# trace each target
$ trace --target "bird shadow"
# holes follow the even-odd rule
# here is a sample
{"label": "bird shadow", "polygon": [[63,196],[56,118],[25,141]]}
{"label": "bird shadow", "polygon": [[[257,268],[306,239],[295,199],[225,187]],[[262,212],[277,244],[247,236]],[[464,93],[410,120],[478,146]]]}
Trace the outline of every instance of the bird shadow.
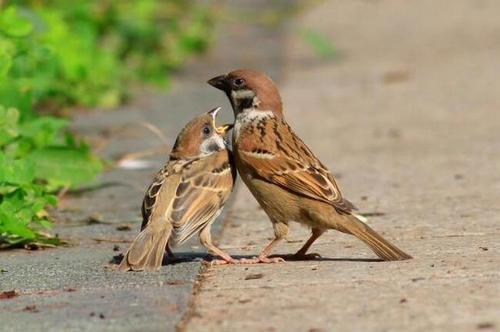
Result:
{"label": "bird shadow", "polygon": [[166,253],[162,261],[162,265],[174,265],[184,263],[195,262],[212,261],[215,257],[209,254],[205,253],[182,252],[175,252],[174,257],[169,257]]}
{"label": "bird shadow", "polygon": [[306,258],[296,257],[291,254],[278,254],[269,256],[271,258],[276,257],[280,257],[287,261],[318,261],[342,262],[346,261],[347,262],[383,262],[383,260],[379,258],[361,258],[339,257],[323,257],[319,256],[312,258]]}
{"label": "bird shadow", "polygon": [[[283,258],[286,261],[314,261],[319,262],[323,261],[328,262],[364,262],[368,263],[379,262],[383,262],[383,260],[378,258],[361,258],[339,257],[326,257],[304,258],[298,258],[288,254],[276,254],[269,256],[270,258],[279,257]],[[175,253],[175,257],[171,257],[165,256],[162,265],[173,265],[181,263],[193,262],[198,261],[204,261],[209,263],[213,260],[218,258],[209,254],[203,253],[181,252],[179,253]],[[255,255],[233,255],[232,257],[237,260],[242,259],[250,259],[255,258]]]}
{"label": "bird shadow", "polygon": [[[176,252],[174,257],[165,256],[162,262],[162,266],[194,262],[205,262],[209,263],[218,257],[216,257],[206,253],[180,252]],[[281,257],[287,261],[311,261],[320,262],[324,261],[337,262],[364,262],[368,263],[379,262],[383,262],[383,260],[378,258],[361,258],[339,257],[332,258],[328,257],[302,258],[298,258],[288,254],[277,254],[269,256],[271,258]],[[114,264],[120,264],[124,254],[114,255],[109,263]],[[253,255],[234,255],[233,258],[238,259],[251,259],[256,257]]]}
{"label": "bird shadow", "polygon": [[[162,266],[169,265],[174,265],[182,263],[186,263],[200,261],[210,261],[215,258],[209,254],[203,253],[182,252],[178,253],[175,253],[175,257],[169,257],[165,252],[162,262]],[[108,263],[112,265],[119,265],[124,258],[124,254],[120,253],[112,257]]]}

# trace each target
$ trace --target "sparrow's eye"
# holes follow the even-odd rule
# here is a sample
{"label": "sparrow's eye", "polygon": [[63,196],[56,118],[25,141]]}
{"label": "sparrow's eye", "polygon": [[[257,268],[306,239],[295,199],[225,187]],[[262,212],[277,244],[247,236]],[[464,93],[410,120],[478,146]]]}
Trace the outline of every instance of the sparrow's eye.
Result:
{"label": "sparrow's eye", "polygon": [[211,134],[211,128],[208,126],[204,126],[202,132],[203,130],[203,135],[207,137],[208,136]]}
{"label": "sparrow's eye", "polygon": [[233,82],[236,88],[237,87],[241,87],[245,85],[245,80],[241,78],[236,78]]}

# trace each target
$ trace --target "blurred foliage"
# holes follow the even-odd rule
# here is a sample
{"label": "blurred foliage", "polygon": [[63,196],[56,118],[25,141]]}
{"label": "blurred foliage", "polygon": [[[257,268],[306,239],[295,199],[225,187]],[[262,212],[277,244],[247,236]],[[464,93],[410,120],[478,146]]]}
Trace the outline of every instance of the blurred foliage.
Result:
{"label": "blurred foliage", "polygon": [[92,180],[100,171],[102,167],[100,160],[90,154],[89,147],[82,143],[77,143],[71,134],[63,132],[67,125],[67,121],[53,117],[35,117],[27,121],[20,121],[20,113],[17,109],[0,106],[0,248],[5,247],[22,245],[27,243],[58,244],[58,239],[52,237],[44,231],[51,228],[52,224],[45,208],[50,205],[55,206],[58,198],[51,193],[62,187],[74,187]]}
{"label": "blurred foliage", "polygon": [[76,106],[110,108],[123,102],[134,84],[144,82],[159,85],[167,84],[171,72],[180,66],[190,54],[203,51],[207,47],[212,25],[207,8],[194,5],[192,1],[160,0],[114,1],[108,0],[16,0],[4,2],[0,1],[0,248],[34,242],[54,244],[59,241],[44,232],[52,226],[46,210],[48,206],[57,204],[57,198],[53,193],[65,187],[71,188],[92,181],[102,168],[102,162],[93,155],[86,144],[78,141],[67,130],[68,121],[52,116],[42,116],[34,110],[55,114]]}
{"label": "blurred foliage", "polygon": [[208,45],[212,25],[208,8],[195,6],[189,1],[159,0],[118,1],[114,0],[17,0],[8,2],[15,5],[0,7],[0,24],[4,35],[0,43],[0,73],[8,72],[10,86],[14,83],[14,88],[0,87],[0,99],[7,107],[30,103],[16,99],[28,96],[17,96],[12,90],[29,91],[31,100],[36,104],[54,109],[69,105],[116,107],[127,95],[131,84],[138,81],[159,84],[167,84],[170,73],[181,65],[190,54],[203,51]]}
{"label": "blurred foliage", "polygon": [[305,29],[299,32],[304,42],[311,47],[314,52],[316,56],[326,59],[334,59],[337,55],[337,51],[332,41],[326,36],[317,31],[309,29]]}

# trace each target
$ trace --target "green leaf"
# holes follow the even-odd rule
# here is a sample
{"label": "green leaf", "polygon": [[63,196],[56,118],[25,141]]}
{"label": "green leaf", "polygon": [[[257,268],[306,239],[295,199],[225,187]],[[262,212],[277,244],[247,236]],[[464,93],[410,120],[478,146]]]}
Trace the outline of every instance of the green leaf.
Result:
{"label": "green leaf", "polygon": [[17,185],[1,184],[0,185],[0,195],[5,195],[13,192],[17,190],[18,188],[18,186]]}
{"label": "green leaf", "polygon": [[[30,138],[32,143],[37,147],[42,148],[49,145],[53,145],[58,143],[58,137],[62,129],[63,129],[67,126],[68,122],[67,120],[57,118],[53,117],[40,117],[24,123],[20,125],[20,134],[26,138]],[[65,138],[61,136],[59,137],[62,141]]]}
{"label": "green leaf", "polygon": [[11,37],[18,37],[16,38],[24,37],[28,35],[32,32],[32,25],[30,21],[26,18],[18,14],[17,9],[13,6],[11,6],[0,12],[0,31],[7,35]]}
{"label": "green leaf", "polygon": [[12,65],[12,57],[4,50],[0,49],[0,81],[5,79]]}
{"label": "green leaf", "polygon": [[53,227],[52,223],[48,220],[44,219],[42,219],[37,222],[40,226],[41,226],[46,229],[51,229]]}
{"label": "green leaf", "polygon": [[0,147],[14,138],[18,136],[18,130],[19,112],[17,109],[11,108],[6,109],[0,104]]}
{"label": "green leaf", "polygon": [[43,149],[35,150],[27,156],[29,161],[36,165],[35,174],[37,178],[44,179],[52,186],[75,186],[83,183],[92,181],[101,170],[102,166],[101,161],[85,152],[73,149],[62,147],[49,147]]}
{"label": "green leaf", "polygon": [[27,239],[35,239],[35,234],[28,226],[28,222],[22,222],[17,214],[13,214],[14,210],[4,201],[0,206],[0,228],[1,232],[9,233]]}
{"label": "green leaf", "polygon": [[3,183],[17,185],[23,185],[30,184],[34,180],[35,176],[35,167],[32,161],[23,159],[19,160],[15,160],[6,156],[5,156],[4,152],[0,151],[0,183]]}

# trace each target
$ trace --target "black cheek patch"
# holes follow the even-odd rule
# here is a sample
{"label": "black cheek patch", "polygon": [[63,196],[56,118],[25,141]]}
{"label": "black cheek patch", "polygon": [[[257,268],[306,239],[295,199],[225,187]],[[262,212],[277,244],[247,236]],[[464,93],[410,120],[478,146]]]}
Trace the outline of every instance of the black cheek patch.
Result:
{"label": "black cheek patch", "polygon": [[207,151],[210,152],[217,152],[221,150],[218,144],[214,142],[211,142],[207,147]]}
{"label": "black cheek patch", "polygon": [[243,109],[251,108],[253,105],[253,98],[246,98],[239,101],[240,105],[240,108]]}

